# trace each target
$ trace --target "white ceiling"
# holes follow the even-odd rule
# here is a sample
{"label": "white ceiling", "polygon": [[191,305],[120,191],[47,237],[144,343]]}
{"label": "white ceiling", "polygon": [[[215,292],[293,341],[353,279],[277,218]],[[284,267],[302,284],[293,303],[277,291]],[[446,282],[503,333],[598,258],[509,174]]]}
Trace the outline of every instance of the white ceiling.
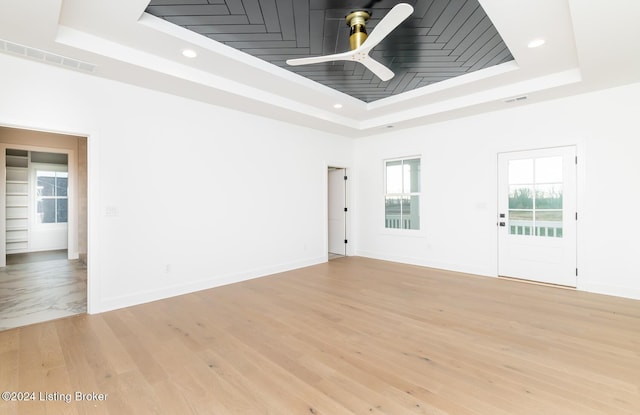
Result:
{"label": "white ceiling", "polygon": [[[149,0],[0,0],[0,39],[97,65],[93,75],[103,77],[351,137],[362,137],[387,132],[390,125],[398,129],[537,102],[640,81],[640,0],[479,0],[516,60],[368,104],[212,40],[144,13]],[[541,47],[531,50],[526,44],[534,38],[544,38],[547,42]],[[181,51],[186,48],[197,50],[199,56],[194,59],[183,58]],[[505,101],[518,96],[527,96],[527,100]],[[340,109],[333,108],[336,102],[344,106]]]}

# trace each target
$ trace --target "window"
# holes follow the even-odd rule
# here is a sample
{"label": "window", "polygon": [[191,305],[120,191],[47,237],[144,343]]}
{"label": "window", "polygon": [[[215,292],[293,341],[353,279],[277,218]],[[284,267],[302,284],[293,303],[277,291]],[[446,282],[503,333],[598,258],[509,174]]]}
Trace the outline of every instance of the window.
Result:
{"label": "window", "polygon": [[36,222],[42,224],[67,223],[68,217],[68,172],[36,170]]}
{"label": "window", "polygon": [[420,207],[420,158],[411,158],[409,159],[391,160],[385,162],[385,228],[392,229],[405,229],[420,230],[420,219],[419,215]]}

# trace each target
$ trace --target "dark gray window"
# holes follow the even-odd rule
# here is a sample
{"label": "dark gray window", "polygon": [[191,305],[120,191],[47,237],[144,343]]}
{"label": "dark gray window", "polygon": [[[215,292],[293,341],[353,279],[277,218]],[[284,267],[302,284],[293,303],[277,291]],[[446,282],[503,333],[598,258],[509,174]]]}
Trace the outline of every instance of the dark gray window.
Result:
{"label": "dark gray window", "polygon": [[68,173],[56,171],[44,171],[38,170],[36,173],[36,222],[45,224],[58,223],[68,223]]}

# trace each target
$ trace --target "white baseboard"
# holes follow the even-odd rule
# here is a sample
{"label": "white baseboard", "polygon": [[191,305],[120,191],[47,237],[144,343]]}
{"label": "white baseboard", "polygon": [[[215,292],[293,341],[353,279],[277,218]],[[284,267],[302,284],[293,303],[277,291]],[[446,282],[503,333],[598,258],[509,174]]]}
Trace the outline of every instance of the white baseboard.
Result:
{"label": "white baseboard", "polygon": [[414,265],[443,270],[463,273],[489,277],[497,277],[497,270],[482,268],[475,266],[471,266],[464,264],[454,264],[430,261],[419,258],[391,255],[370,251],[358,251],[356,255],[369,258]]}
{"label": "white baseboard", "polygon": [[257,269],[243,271],[232,275],[218,276],[197,281],[190,282],[186,284],[177,284],[156,289],[119,296],[102,299],[96,307],[92,309],[91,314],[95,314],[164,299],[207,289],[267,276],[278,273],[326,262],[326,256],[306,259]]}
{"label": "white baseboard", "polygon": [[[421,266],[438,269],[482,276],[493,277],[497,277],[497,270],[489,270],[463,264],[452,264],[426,261],[418,258],[406,257],[390,255],[369,251],[358,251],[357,255],[369,258],[377,259],[406,264]],[[580,281],[576,290],[600,294],[640,300],[640,289],[604,284],[584,282],[580,285]]]}
{"label": "white baseboard", "polygon": [[579,283],[578,290],[594,293],[626,298],[640,300],[640,289],[604,284],[586,282],[583,287],[583,285]]}

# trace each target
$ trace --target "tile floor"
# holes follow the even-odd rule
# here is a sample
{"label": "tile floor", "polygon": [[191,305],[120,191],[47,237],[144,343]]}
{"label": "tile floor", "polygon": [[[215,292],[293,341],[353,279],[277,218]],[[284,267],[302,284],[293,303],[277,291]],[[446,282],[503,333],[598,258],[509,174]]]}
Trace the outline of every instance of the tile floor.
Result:
{"label": "tile floor", "polygon": [[7,266],[0,269],[0,330],[7,329],[69,316],[86,312],[86,266],[81,260],[66,260],[66,251],[47,251],[49,252],[7,255]]}

